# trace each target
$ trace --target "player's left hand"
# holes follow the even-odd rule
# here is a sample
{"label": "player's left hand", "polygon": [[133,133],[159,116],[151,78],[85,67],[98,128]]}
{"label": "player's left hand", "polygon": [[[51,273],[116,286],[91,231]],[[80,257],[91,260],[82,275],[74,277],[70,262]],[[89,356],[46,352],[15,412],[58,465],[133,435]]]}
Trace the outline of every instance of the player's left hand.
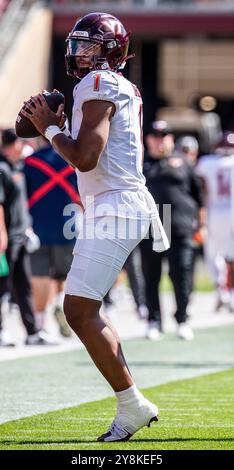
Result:
{"label": "player's left hand", "polygon": [[55,113],[50,109],[42,93],[40,93],[32,97],[26,102],[24,102],[24,105],[21,111],[21,113],[31,121],[37,129],[40,134],[44,135],[46,128],[51,125],[55,125],[61,128],[64,126],[66,119],[66,115],[64,112],[64,105],[62,104],[59,106],[57,112]]}

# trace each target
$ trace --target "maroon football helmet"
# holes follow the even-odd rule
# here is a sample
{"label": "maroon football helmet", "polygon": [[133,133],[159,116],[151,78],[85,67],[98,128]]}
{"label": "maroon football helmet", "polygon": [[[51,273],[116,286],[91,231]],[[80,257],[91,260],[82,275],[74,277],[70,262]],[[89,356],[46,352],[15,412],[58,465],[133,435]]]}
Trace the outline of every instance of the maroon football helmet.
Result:
{"label": "maroon football helmet", "polygon": [[222,137],[216,146],[216,150],[215,153],[217,153],[222,156],[234,155],[234,131],[232,130],[226,130],[225,132],[224,130]]}
{"label": "maroon football helmet", "polygon": [[134,55],[128,56],[129,39],[130,33],[127,33],[120,21],[112,15],[104,13],[92,13],[86,15],[77,21],[73,29],[69,34],[66,40],[67,46],[67,52],[65,56],[67,74],[74,77],[81,79],[92,70],[108,70],[117,71],[124,67],[126,60]]}

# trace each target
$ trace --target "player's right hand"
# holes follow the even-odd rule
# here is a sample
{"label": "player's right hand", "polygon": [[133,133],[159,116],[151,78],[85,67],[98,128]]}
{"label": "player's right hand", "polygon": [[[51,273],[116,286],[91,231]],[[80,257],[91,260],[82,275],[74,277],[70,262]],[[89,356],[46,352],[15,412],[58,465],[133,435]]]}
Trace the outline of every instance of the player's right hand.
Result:
{"label": "player's right hand", "polygon": [[0,227],[0,253],[2,253],[6,251],[8,244],[8,237],[6,229],[2,227],[1,229]]}
{"label": "player's right hand", "polygon": [[196,231],[193,235],[193,241],[196,242],[197,245],[202,245],[206,242],[207,238],[207,231],[206,227],[201,227],[200,229]]}

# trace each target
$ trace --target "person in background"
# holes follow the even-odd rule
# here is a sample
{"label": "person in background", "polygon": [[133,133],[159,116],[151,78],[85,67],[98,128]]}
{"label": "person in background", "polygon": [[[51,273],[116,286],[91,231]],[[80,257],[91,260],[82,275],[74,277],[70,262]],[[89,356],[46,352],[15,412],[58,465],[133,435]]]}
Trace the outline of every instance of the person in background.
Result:
{"label": "person in background", "polygon": [[[148,318],[148,310],[145,303],[145,283],[143,274],[142,269],[142,265],[140,249],[137,246],[129,256],[126,261],[124,265],[121,273],[118,279],[117,285],[113,286],[103,299],[104,309],[105,315],[111,319],[112,315],[115,310],[115,303],[120,299],[122,300],[123,296],[126,292],[126,279],[122,280],[122,273],[126,274],[127,280],[127,284],[129,284],[129,289],[135,302],[136,310],[137,317],[142,320]],[[117,299],[113,299],[112,295],[112,290],[115,290],[114,298],[116,296],[116,292],[118,292]]]}
{"label": "person in background", "polygon": [[[199,144],[197,140],[194,136],[190,135],[184,135],[176,140],[175,150],[172,155],[179,155],[184,158],[194,167],[196,166],[199,152]],[[207,231],[205,225],[202,229],[198,227],[198,229],[194,232],[193,237],[193,286],[194,284],[194,279],[195,267],[196,261],[199,256],[203,256],[203,248],[207,235]]]}
{"label": "person in background", "polygon": [[[204,226],[204,213],[201,189],[199,180],[192,167],[180,154],[173,156],[174,146],[174,137],[170,129],[165,121],[154,121],[151,126],[145,139],[147,147],[144,166],[144,173],[147,185],[156,202],[159,206],[159,213],[163,219],[163,207],[166,203],[171,209],[171,246],[165,254],[169,264],[169,275],[173,285],[177,307],[175,314],[177,325],[177,335],[184,340],[193,340],[194,334],[188,322],[187,310],[193,281],[193,245],[192,240],[194,231]],[[163,254],[152,252],[150,248],[151,240],[149,236],[141,242],[142,262],[146,288],[146,304],[149,311],[149,326],[147,334],[148,339],[159,340],[163,330],[159,291],[159,287],[162,271]]]}
{"label": "person in background", "polygon": [[[10,276],[1,278],[0,289],[0,319],[2,316],[2,299],[6,293],[11,292],[19,308],[22,320],[27,333],[27,337],[25,341],[25,345],[50,345],[54,344],[45,332],[39,330],[36,325],[34,313],[31,285],[31,272],[30,259],[26,249],[26,241],[27,243],[26,231],[30,224],[27,208],[23,173],[17,169],[17,164],[21,157],[23,146],[22,140],[17,137],[13,129],[7,129],[2,132],[1,138],[2,142],[0,157],[1,191],[0,207],[1,213],[1,224],[0,229],[2,246],[1,250],[5,250],[10,272]],[[0,345],[5,346],[12,345],[11,341],[6,340],[2,329]]]}
{"label": "person in background", "polygon": [[137,246],[129,256],[126,261],[123,267],[127,274],[128,279],[130,288],[132,292],[135,301],[136,307],[136,311],[140,319],[144,319],[148,317],[148,311],[146,306],[145,291],[145,283],[144,276],[142,270],[142,265],[140,249]]}
{"label": "person in background", "polygon": [[199,152],[199,145],[197,139],[193,136],[187,135],[181,137],[176,140],[175,150],[175,154],[180,152],[181,156],[183,156],[190,162],[192,166],[195,166],[196,164]]}
{"label": "person in background", "polygon": [[31,255],[32,272],[33,276],[32,280],[33,290],[36,312],[37,323],[40,328],[43,327],[46,308],[47,307],[52,285],[51,280],[53,281],[53,288],[55,292],[55,299],[53,311],[58,324],[61,335],[68,338],[71,334],[71,330],[65,318],[63,311],[64,289],[64,283],[72,261],[72,253],[74,242],[75,234],[70,233],[66,235],[64,228],[66,220],[64,212],[69,205],[77,205],[80,201],[77,189],[76,180],[76,176],[73,168],[66,163],[55,151],[46,139],[41,138],[42,143],[41,148],[32,155],[25,159],[24,172],[26,180],[29,210],[32,218],[33,231],[38,235],[41,245],[39,249]]}
{"label": "person in background", "polygon": [[[10,347],[15,345],[12,341],[7,331],[3,327],[2,310],[4,295],[8,294],[8,281],[9,267],[7,261],[6,254],[8,247],[8,239],[12,240],[12,229],[10,232],[9,221],[9,212],[12,206],[12,202],[14,201],[16,192],[15,187],[11,178],[8,174],[1,166],[1,160],[0,163],[0,253],[1,263],[4,258],[5,262],[5,269],[2,269],[0,276],[0,347]],[[9,260],[9,249],[8,251],[8,262]],[[33,325],[29,325],[29,328]]]}
{"label": "person in background", "polygon": [[234,132],[230,130],[226,130],[214,153],[215,154],[201,156],[196,167],[197,174],[201,177],[207,211],[207,239],[204,247],[205,257],[213,279],[217,292],[216,312],[224,307],[231,311],[234,311]]}

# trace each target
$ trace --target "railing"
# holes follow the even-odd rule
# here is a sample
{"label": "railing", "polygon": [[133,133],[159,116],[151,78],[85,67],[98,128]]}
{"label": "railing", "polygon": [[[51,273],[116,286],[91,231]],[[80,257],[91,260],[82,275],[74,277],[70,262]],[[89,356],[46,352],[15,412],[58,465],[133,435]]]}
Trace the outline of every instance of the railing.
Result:
{"label": "railing", "polygon": [[138,6],[142,8],[153,8],[157,7],[164,8],[178,7],[189,8],[215,8],[223,8],[227,8],[234,7],[234,0],[99,0],[53,0],[51,3],[55,5],[71,5],[78,8],[81,7],[92,7],[107,6],[111,7],[116,6],[121,8],[125,8],[134,7]]}
{"label": "railing", "polygon": [[0,0],[0,19],[1,17],[6,10],[8,6],[9,2],[9,0]]}
{"label": "railing", "polygon": [[1,62],[5,54],[8,50],[14,43],[15,38],[18,31],[24,22],[26,16],[30,8],[35,2],[34,0],[12,0],[4,14],[0,20],[0,65],[1,67]]}

